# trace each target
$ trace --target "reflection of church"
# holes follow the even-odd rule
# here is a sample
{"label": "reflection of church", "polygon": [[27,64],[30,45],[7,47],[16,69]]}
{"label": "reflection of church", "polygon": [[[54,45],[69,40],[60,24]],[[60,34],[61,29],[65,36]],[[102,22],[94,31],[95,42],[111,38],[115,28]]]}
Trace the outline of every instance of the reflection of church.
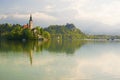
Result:
{"label": "reflection of church", "polygon": [[30,60],[30,61],[31,66],[33,62],[33,52],[31,50],[29,54]]}
{"label": "reflection of church", "polygon": [[23,28],[27,28],[32,29],[33,27],[32,15],[30,13],[29,25],[28,23],[24,25],[23,24]]}

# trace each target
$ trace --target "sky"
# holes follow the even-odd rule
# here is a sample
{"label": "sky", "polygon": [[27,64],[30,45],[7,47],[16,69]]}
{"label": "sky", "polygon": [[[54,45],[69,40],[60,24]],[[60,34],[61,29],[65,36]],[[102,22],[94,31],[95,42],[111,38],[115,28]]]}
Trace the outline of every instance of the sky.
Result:
{"label": "sky", "polygon": [[29,17],[31,13],[33,17],[34,26],[48,27],[50,25],[57,25],[55,24],[62,25],[68,23],[73,23],[76,27],[80,29],[84,32],[88,34],[111,34],[113,35],[120,34],[120,0],[0,0],[0,23],[6,23],[17,24],[17,23],[22,25],[28,23]]}

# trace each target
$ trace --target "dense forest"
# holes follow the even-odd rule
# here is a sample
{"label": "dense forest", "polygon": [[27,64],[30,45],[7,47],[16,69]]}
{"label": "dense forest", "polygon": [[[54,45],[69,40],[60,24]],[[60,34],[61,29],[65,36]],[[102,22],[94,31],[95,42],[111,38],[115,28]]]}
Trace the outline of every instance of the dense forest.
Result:
{"label": "dense forest", "polygon": [[46,31],[42,30],[44,29],[40,27],[39,26],[34,28],[35,29],[23,28],[23,26],[19,24],[12,24],[14,25],[6,23],[4,24],[0,24],[0,39],[4,39],[15,40],[19,40],[24,39],[29,40],[36,39],[36,40],[41,38],[45,39],[43,38],[48,39],[50,38],[50,34]]}
{"label": "dense forest", "polygon": [[74,24],[68,24],[64,25],[51,25],[48,27],[44,29],[44,30],[48,31],[51,35],[51,38],[54,39],[73,39],[71,40],[76,39],[85,39],[86,37],[86,36],[80,29],[76,28]]}
{"label": "dense forest", "polygon": [[50,25],[49,27],[45,28],[39,27],[41,26],[36,26],[35,28],[31,29],[27,28],[23,28],[23,26],[19,24],[10,24],[6,23],[4,24],[0,24],[0,41],[1,39],[16,40],[20,40],[24,39],[29,40],[47,39],[49,40],[50,39],[58,39],[56,40],[60,39],[60,40],[64,39],[64,40],[68,39],[72,40],[76,39],[74,40],[79,39],[104,39],[109,40],[120,39],[120,36],[116,35],[117,36],[107,35],[87,35],[80,30],[81,29],[76,28],[74,24],[58,25]]}

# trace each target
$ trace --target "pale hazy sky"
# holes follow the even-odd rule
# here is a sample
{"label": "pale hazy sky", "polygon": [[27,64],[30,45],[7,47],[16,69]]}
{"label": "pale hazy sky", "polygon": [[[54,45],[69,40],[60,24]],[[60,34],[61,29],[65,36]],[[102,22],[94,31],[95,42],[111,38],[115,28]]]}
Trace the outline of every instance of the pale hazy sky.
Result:
{"label": "pale hazy sky", "polygon": [[24,24],[28,22],[30,12],[33,15],[34,25],[39,25],[43,27],[48,27],[49,25],[56,24],[61,24],[72,23],[76,25],[77,27],[78,28],[82,30],[82,31],[90,34],[93,33],[104,34],[102,33],[109,34],[120,34],[120,0],[0,0],[0,23],[6,23],[6,22],[14,24],[18,23],[20,24]]}

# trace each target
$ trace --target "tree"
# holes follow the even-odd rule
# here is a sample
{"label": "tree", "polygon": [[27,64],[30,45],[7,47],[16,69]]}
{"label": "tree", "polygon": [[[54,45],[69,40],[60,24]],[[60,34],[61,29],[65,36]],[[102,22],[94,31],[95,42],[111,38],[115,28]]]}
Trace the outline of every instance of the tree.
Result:
{"label": "tree", "polygon": [[58,39],[59,36],[61,40],[62,39],[84,39],[86,36],[82,31],[74,26],[74,24],[68,24],[64,25],[51,25],[47,28],[43,29],[47,31],[51,34],[51,36],[52,38],[57,39]]}
{"label": "tree", "polygon": [[50,34],[49,33],[44,31],[41,27],[37,26],[37,27],[33,29],[25,28],[26,29],[22,28],[23,27],[19,24],[12,24],[14,25],[6,23],[4,24],[0,24],[0,39],[4,39],[2,38],[6,39],[19,40],[24,39],[28,39],[26,40],[31,39],[35,39],[44,38],[45,35],[45,38],[50,38]]}
{"label": "tree", "polygon": [[30,39],[34,39],[33,32],[29,29],[24,29],[22,32],[22,38],[27,39],[27,40]]}
{"label": "tree", "polygon": [[50,39],[50,34],[46,31],[43,32],[43,37],[47,39]]}

